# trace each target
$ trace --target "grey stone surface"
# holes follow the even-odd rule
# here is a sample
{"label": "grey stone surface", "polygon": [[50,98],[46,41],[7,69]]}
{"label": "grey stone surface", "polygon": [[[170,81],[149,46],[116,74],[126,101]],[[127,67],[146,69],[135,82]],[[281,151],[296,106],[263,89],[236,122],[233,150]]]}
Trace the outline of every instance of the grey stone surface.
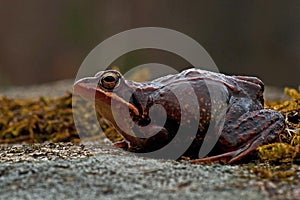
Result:
{"label": "grey stone surface", "polygon": [[[214,164],[210,165],[199,164],[193,165],[185,161],[158,160],[136,156],[113,146],[108,142],[103,142],[96,144],[86,144],[76,145],[69,143],[48,143],[29,145],[0,145],[0,199],[298,199],[300,193],[299,180],[276,180],[262,179],[240,165],[235,166]],[[300,166],[295,166],[296,171],[300,176]]]}
{"label": "grey stone surface", "polygon": [[157,160],[133,156],[133,155],[113,147],[109,144],[90,145],[83,145],[79,146],[68,143],[52,144],[46,144],[5,146],[1,148],[0,175],[0,189],[1,199],[120,199],[239,199],[243,198],[250,199],[261,199],[265,196],[258,188],[252,187],[248,187],[248,180],[240,177],[241,169],[237,166],[207,165],[192,165],[188,163],[165,160]]}

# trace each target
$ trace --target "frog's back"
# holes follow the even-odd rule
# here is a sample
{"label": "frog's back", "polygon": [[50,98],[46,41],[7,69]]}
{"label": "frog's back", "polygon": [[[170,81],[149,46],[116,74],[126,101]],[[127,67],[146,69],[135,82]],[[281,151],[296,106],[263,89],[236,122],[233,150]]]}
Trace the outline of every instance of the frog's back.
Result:
{"label": "frog's back", "polygon": [[189,69],[183,70],[183,71],[177,74],[168,75],[160,78],[158,78],[150,82],[155,83],[165,85],[186,81],[194,81],[204,79],[216,79],[216,77],[223,79],[227,76],[226,75],[218,73],[208,71],[199,69],[191,68]]}
{"label": "frog's back", "polygon": [[238,76],[232,75],[232,76],[214,72],[198,69],[189,69],[180,73],[182,77],[186,77],[186,79],[191,81],[196,80],[203,79],[207,84],[214,82],[215,82],[215,84],[221,83],[219,84],[221,87],[225,86],[228,90],[230,96],[240,96],[247,97],[253,100],[258,100],[263,105],[264,100],[263,99],[264,84],[263,83],[259,78],[250,76]]}
{"label": "frog's back", "polygon": [[[187,83],[191,85],[195,90],[198,97],[209,98],[210,94],[207,92],[211,92],[213,90],[217,90],[220,95],[225,97],[222,98],[229,99],[232,97],[241,98],[247,98],[262,105],[264,104],[263,95],[264,85],[262,81],[256,77],[244,76],[232,76],[214,72],[199,69],[191,68],[174,75],[170,75],[160,78],[153,80],[148,86],[152,86],[157,89],[158,93],[162,94],[165,88],[174,87],[174,85],[179,85],[182,83],[186,84]],[[209,91],[206,89],[209,85]],[[148,90],[145,87],[144,91]]]}

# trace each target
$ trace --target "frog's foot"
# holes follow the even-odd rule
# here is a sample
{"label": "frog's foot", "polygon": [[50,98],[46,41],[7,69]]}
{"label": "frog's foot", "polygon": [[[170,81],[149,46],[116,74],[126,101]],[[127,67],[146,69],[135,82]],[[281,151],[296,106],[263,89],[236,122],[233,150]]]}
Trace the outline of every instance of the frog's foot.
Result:
{"label": "frog's foot", "polygon": [[120,148],[125,149],[129,149],[130,143],[126,140],[123,140],[115,142],[114,141],[113,145]]}
{"label": "frog's foot", "polygon": [[124,139],[121,141],[120,141],[113,143],[113,145],[127,151],[132,152],[137,152],[141,151],[139,147],[138,149],[138,146],[131,145],[133,144],[131,142]]}
{"label": "frog's foot", "polygon": [[141,146],[141,144],[136,144],[132,142],[125,139],[121,140],[123,141],[114,142],[113,145],[117,147],[121,148],[127,151],[134,152],[143,152],[144,150]]}
{"label": "frog's foot", "polygon": [[[233,164],[243,160],[251,155],[256,152],[257,147],[274,142],[275,142],[279,135],[284,129],[284,117],[279,113],[275,111],[269,110],[260,110],[247,113],[237,120],[237,124],[231,124],[227,125],[223,131],[222,135],[220,136],[219,143],[221,139],[220,145],[224,145],[223,146],[225,152],[228,147],[227,153],[222,154],[210,157],[197,159],[190,162],[192,163],[215,162],[219,162],[227,164]],[[240,148],[233,150],[229,150],[235,147],[237,147],[240,146]]]}

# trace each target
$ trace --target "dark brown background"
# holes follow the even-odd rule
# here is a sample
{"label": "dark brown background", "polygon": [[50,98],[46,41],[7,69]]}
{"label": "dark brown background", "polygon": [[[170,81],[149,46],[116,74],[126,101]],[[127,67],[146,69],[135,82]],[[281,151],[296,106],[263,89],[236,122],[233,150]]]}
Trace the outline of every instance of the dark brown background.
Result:
{"label": "dark brown background", "polygon": [[[147,26],[165,27],[179,31],[197,40],[210,54],[221,71],[230,74],[246,74],[258,76],[269,85],[286,86],[295,86],[299,85],[300,63],[300,1],[189,1],[169,0],[161,1],[155,0],[141,1],[137,0],[125,1],[93,1],[66,0],[54,1],[41,0],[19,1],[0,0],[0,86],[33,84],[68,78],[74,78],[81,63],[87,54],[98,44],[109,37],[122,31],[133,28]],[[179,64],[170,55],[163,56],[159,53],[151,52],[147,58],[147,53],[136,52],[137,55],[122,59],[118,63],[128,66],[143,63],[145,57],[145,62],[160,62],[174,65]]]}

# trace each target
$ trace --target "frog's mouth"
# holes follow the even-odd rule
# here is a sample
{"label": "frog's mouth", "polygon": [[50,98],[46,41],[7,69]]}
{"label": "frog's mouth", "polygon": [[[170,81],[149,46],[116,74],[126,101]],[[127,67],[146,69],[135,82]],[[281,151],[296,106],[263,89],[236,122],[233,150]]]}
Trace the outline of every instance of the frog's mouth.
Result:
{"label": "frog's mouth", "polygon": [[74,84],[73,87],[73,93],[80,96],[84,99],[91,102],[95,102],[96,107],[109,108],[111,107],[111,103],[113,99],[114,101],[114,105],[119,106],[126,106],[129,110],[132,113],[137,116],[139,115],[139,112],[137,108],[133,105],[126,101],[115,93],[113,92],[105,91],[98,87],[98,78],[96,77],[90,77],[82,79],[81,79]]}

